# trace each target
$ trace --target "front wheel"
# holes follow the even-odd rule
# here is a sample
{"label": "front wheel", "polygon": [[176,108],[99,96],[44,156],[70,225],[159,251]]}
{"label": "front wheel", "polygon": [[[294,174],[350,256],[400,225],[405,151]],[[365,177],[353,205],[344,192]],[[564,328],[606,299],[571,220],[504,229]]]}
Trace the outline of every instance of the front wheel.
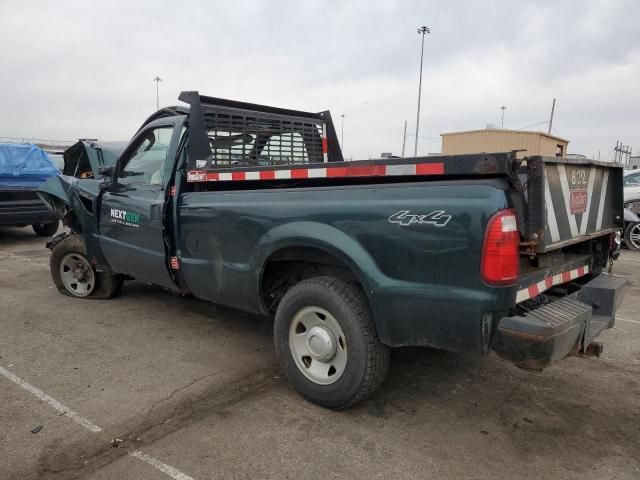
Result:
{"label": "front wheel", "polygon": [[630,249],[636,250],[640,250],[640,223],[629,223],[625,229],[624,236],[626,246]]}
{"label": "front wheel", "polygon": [[365,297],[359,288],[336,278],[324,276],[312,278],[298,283],[287,291],[277,309],[275,321],[275,341],[276,353],[284,372],[292,386],[308,400],[325,407],[340,409],[349,407],[365,399],[377,389],[387,375],[389,360],[389,349],[379,341]]}
{"label": "front wheel", "polygon": [[69,296],[84,298],[112,298],[120,292],[123,284],[123,277],[105,270],[98,272],[87,258],[84,240],[78,235],[73,234],[66,237],[57,243],[53,248],[50,260],[50,272],[55,285],[60,292]]}
{"label": "front wheel", "polygon": [[51,223],[38,223],[31,225],[36,235],[43,237],[52,237],[57,231],[59,227],[59,220]]}

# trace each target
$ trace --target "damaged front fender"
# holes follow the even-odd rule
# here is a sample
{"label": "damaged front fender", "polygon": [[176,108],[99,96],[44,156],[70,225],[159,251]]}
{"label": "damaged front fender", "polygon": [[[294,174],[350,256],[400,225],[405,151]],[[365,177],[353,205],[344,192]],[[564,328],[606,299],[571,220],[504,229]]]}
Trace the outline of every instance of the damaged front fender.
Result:
{"label": "damaged front fender", "polygon": [[38,189],[37,194],[52,212],[61,219],[64,225],[70,228],[72,232],[81,234],[84,238],[88,257],[94,265],[105,265],[106,261],[102,253],[99,240],[100,184],[102,180],[86,179],[80,179],[63,175],[49,179]]}
{"label": "damaged front fender", "polygon": [[64,218],[67,209],[72,207],[71,193],[72,183],[75,179],[61,175],[52,177],[39,187],[36,193],[49,209],[52,212],[62,220]]}

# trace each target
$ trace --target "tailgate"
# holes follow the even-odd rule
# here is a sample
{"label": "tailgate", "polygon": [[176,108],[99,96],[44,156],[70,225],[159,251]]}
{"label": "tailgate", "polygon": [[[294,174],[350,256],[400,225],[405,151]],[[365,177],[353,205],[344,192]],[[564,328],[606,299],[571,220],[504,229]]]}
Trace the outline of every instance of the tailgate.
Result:
{"label": "tailgate", "polygon": [[623,225],[623,206],[622,165],[578,159],[546,157],[528,157],[524,162],[518,173],[524,187],[525,203],[525,233],[533,253],[543,253],[622,229]]}

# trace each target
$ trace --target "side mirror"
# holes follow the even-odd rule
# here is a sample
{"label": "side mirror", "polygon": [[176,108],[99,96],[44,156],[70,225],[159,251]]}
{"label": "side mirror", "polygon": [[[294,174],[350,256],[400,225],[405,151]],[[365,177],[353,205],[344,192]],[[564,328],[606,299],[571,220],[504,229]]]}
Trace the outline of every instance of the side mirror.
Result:
{"label": "side mirror", "polygon": [[114,169],[113,166],[101,166],[98,171],[99,175],[103,177],[111,177]]}
{"label": "side mirror", "polygon": [[113,185],[111,181],[106,179],[99,183],[99,190],[102,192],[111,190],[112,185]]}

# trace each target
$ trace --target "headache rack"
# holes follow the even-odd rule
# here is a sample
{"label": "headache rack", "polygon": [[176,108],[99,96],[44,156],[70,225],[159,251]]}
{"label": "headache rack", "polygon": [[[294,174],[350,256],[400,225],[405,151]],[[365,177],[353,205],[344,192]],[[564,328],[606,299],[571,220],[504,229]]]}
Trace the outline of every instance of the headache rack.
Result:
{"label": "headache rack", "polygon": [[190,105],[189,120],[189,170],[216,170],[223,168],[263,167],[338,162],[344,161],[329,111],[311,113],[203,96],[195,92],[182,92],[179,99]]}

